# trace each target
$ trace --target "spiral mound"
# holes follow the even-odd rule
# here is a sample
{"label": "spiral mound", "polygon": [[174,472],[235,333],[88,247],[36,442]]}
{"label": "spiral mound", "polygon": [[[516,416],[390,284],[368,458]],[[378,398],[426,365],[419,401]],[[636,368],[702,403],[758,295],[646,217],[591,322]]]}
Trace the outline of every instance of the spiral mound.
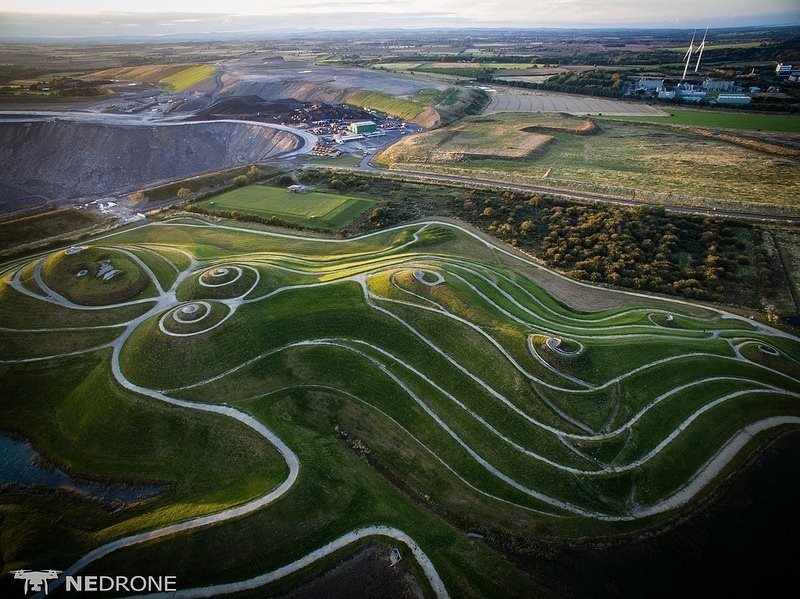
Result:
{"label": "spiral mound", "polygon": [[230,266],[226,267],[215,267],[202,272],[199,276],[198,280],[200,284],[205,287],[220,287],[231,284],[235,282],[242,277],[243,272],[241,267],[235,266]]}
{"label": "spiral mound", "polygon": [[164,313],[161,317],[158,324],[160,331],[164,334],[172,336],[189,336],[206,332],[216,327],[230,315],[230,310],[224,304],[201,301],[194,301],[181,304]]}
{"label": "spiral mound", "polygon": [[414,278],[419,282],[427,286],[435,286],[445,282],[445,280],[443,275],[439,272],[427,270],[415,269],[413,273]]}

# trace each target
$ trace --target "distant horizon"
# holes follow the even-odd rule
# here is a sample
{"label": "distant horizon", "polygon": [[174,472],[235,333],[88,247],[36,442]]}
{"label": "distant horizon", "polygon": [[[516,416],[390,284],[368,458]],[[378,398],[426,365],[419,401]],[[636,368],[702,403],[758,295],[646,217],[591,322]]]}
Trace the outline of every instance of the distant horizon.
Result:
{"label": "distant horizon", "polygon": [[537,0],[525,4],[512,0],[329,0],[275,0],[266,5],[245,0],[229,0],[222,4],[203,0],[171,0],[165,10],[163,0],[140,0],[135,4],[101,0],[76,0],[68,4],[57,4],[52,0],[2,0],[0,11],[0,38],[42,38],[46,39],[123,37],[149,39],[184,35],[194,37],[292,34],[370,31],[497,29],[535,30],[540,29],[596,30],[615,29],[716,29],[793,26],[800,25],[800,7],[795,0],[763,0],[755,5],[749,0],[674,0],[668,4],[645,0],[567,0],[559,4]]}
{"label": "distant horizon", "polygon": [[[576,31],[684,31],[688,32],[705,30],[705,26],[681,25],[660,26],[636,25],[612,25],[578,26],[559,25],[543,26],[453,26],[449,27],[433,25],[422,27],[389,26],[357,29],[344,27],[336,28],[286,27],[272,29],[237,29],[166,31],[147,33],[139,31],[113,32],[58,33],[33,31],[24,33],[19,30],[10,31],[8,24],[2,21],[5,14],[0,10],[0,41],[100,41],[117,39],[128,41],[155,41],[162,39],[196,41],[204,39],[211,41],[221,41],[262,36],[273,38],[321,34],[367,34],[371,31],[378,33],[403,33],[491,31]],[[727,30],[770,29],[800,27],[800,21],[789,23],[716,26],[708,26],[708,32]],[[40,23],[40,27],[47,27]]]}

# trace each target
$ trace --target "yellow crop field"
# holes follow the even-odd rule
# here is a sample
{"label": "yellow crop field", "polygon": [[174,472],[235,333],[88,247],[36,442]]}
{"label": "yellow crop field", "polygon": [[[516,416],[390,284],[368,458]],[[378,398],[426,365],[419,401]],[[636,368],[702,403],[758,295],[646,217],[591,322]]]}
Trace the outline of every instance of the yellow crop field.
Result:
{"label": "yellow crop field", "polygon": [[178,92],[184,91],[201,82],[214,76],[216,72],[216,68],[210,65],[197,65],[180,71],[160,80],[159,84],[168,91]]}
{"label": "yellow crop field", "polygon": [[114,79],[132,81],[138,81],[152,83],[157,83],[161,80],[181,72],[187,69],[187,65],[183,64],[176,65],[148,65],[108,69],[93,73],[87,77],[91,79]]}

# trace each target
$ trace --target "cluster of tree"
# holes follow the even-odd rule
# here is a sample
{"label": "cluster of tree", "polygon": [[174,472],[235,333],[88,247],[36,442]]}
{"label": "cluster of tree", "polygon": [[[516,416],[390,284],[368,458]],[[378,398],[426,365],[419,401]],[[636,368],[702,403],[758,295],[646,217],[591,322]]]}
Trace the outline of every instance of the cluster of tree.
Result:
{"label": "cluster of tree", "polygon": [[[542,241],[542,256],[549,265],[568,271],[578,279],[670,294],[678,293],[689,298],[722,300],[726,280],[736,278],[738,264],[729,257],[737,242],[732,230],[714,221],[668,216],[663,209],[641,207],[633,209],[610,205],[588,207],[554,207],[545,218],[547,232]],[[750,260],[743,255],[745,263]]]}
{"label": "cluster of tree", "polygon": [[[667,214],[663,209],[644,207],[631,208],[605,204],[568,204],[552,198],[524,195],[508,191],[478,203],[470,199],[464,202],[461,216],[509,243],[531,252],[544,260],[548,266],[564,271],[581,280],[692,298],[723,301],[728,286],[738,278],[740,270],[751,265],[750,244],[742,240],[743,234],[714,220]],[[771,271],[761,270],[759,276],[771,276]]]}
{"label": "cluster of tree", "polygon": [[478,81],[490,81],[492,80],[495,69],[484,67],[477,64],[473,67],[426,67],[419,69],[422,72],[450,75],[460,77],[474,79]]}
{"label": "cluster of tree", "polygon": [[500,81],[505,85],[566,93],[571,93],[607,97],[622,97],[624,89],[625,74],[621,72],[611,72],[599,70],[591,70],[580,73],[574,72],[567,72],[556,75],[541,83],[521,81]]}
{"label": "cluster of tree", "polygon": [[676,51],[659,49],[647,51],[636,52],[620,50],[592,51],[565,53],[558,57],[558,65],[600,65],[605,66],[634,65],[660,65],[674,63],[680,63],[684,51]]}
{"label": "cluster of tree", "polygon": [[395,202],[389,201],[376,206],[368,215],[367,220],[371,227],[376,229],[389,227],[402,223],[402,218]]}
{"label": "cluster of tree", "polygon": [[794,113],[800,112],[800,90],[789,90],[787,85],[781,84],[782,95],[776,95],[754,96],[752,100],[751,104],[742,106],[742,108],[751,110],[762,111],[787,112]]}
{"label": "cluster of tree", "polygon": [[30,85],[28,89],[31,91],[49,91],[60,96],[97,96],[103,93],[97,86],[111,83],[111,81],[103,80],[86,81],[67,77],[59,77],[46,81],[42,81]]}
{"label": "cluster of tree", "polygon": [[[704,50],[704,61],[708,63],[722,63],[739,64],[782,61],[788,62],[800,61],[800,38],[794,38],[775,43],[763,43],[759,45],[728,46],[716,48],[712,46]],[[623,65],[663,65],[673,63],[681,63],[685,49],[679,50],[656,49],[648,51],[636,52],[610,49],[603,51],[575,52],[567,51],[558,58],[559,65],[576,65],[587,64],[608,66]],[[685,44],[688,48],[689,38]]]}
{"label": "cluster of tree", "polygon": [[749,304],[759,309],[759,294],[779,284],[774,278],[780,270],[772,267],[757,230],[746,224],[727,224],[721,220],[668,213],[664,209],[642,206],[633,208],[608,204],[571,202],[550,196],[525,192],[409,182],[354,173],[346,174],[310,169],[302,172],[303,182],[348,193],[365,193],[374,199],[386,198],[351,229],[349,233],[391,226],[425,216],[448,215],[457,217],[541,259],[548,265],[581,280],[696,299]]}

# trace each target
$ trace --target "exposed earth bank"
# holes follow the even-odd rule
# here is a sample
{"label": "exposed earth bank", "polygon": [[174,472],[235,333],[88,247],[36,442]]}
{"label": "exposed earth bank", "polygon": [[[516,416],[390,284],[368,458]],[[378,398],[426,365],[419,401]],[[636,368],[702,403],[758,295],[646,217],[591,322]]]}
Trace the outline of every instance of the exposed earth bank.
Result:
{"label": "exposed earth bank", "polygon": [[64,121],[48,122],[0,123],[0,212],[22,208],[28,196],[58,200],[109,193],[166,179],[172,179],[212,170],[264,160],[300,148],[303,143],[301,138],[289,132],[247,123],[190,123],[154,126],[132,126]]}

